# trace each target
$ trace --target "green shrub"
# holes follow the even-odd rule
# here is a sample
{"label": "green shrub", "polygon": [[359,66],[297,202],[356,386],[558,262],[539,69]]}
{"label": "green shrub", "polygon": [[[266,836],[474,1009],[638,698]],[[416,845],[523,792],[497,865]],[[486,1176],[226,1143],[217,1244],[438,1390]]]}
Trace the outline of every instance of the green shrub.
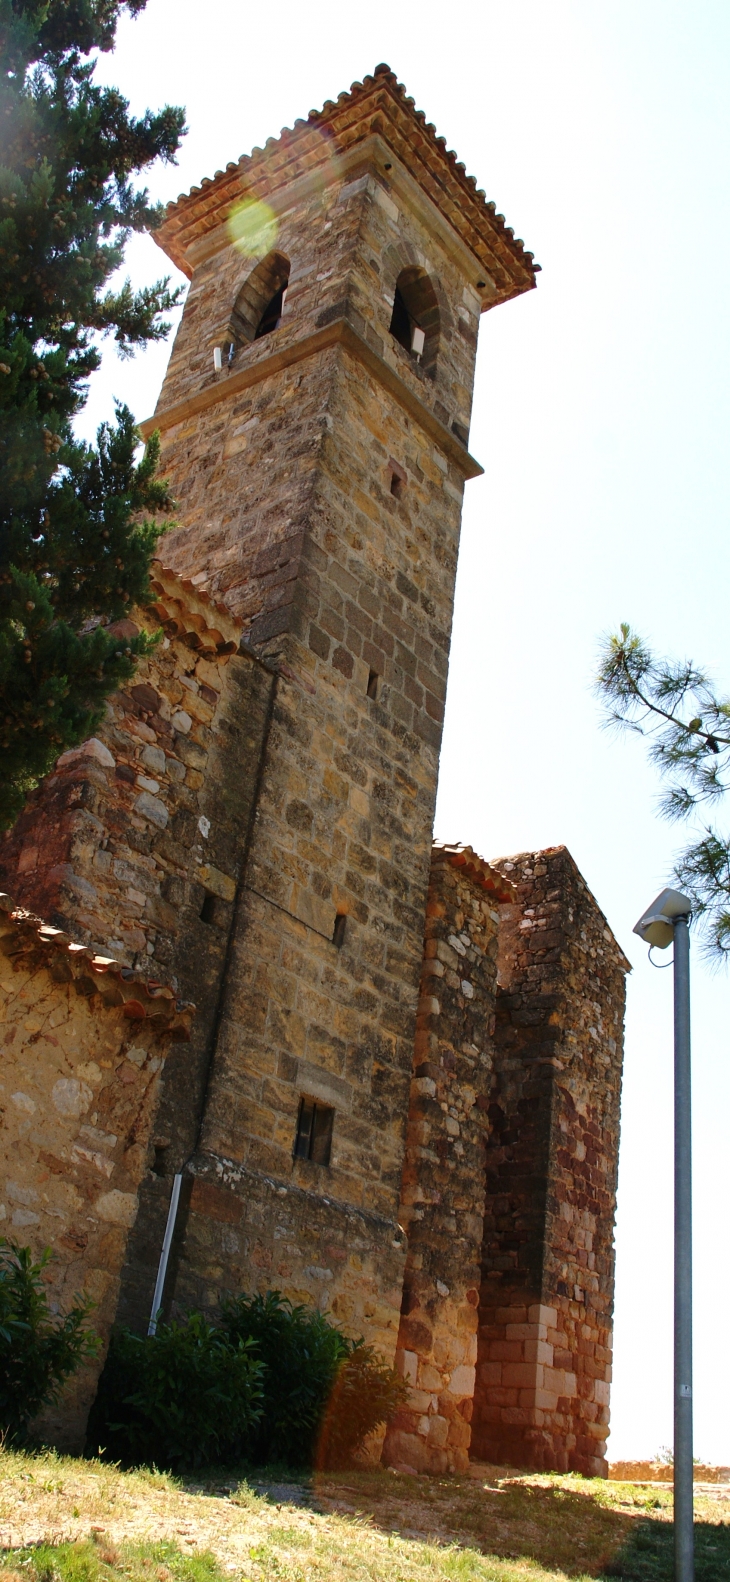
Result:
{"label": "green shrub", "polygon": [[228,1300],[222,1304],[221,1324],[229,1338],[254,1342],[257,1354],[265,1365],[265,1409],[254,1442],[254,1459],[260,1463],[284,1463],[295,1468],[313,1463],[323,1416],[342,1362],[348,1357],[352,1343],[316,1309],[294,1305],[275,1290],[265,1294]]}
{"label": "green shrub", "polygon": [[56,1399],[65,1380],[76,1370],[83,1358],[95,1354],[100,1340],[88,1327],[87,1320],[93,1304],[88,1298],[76,1298],[70,1312],[63,1317],[52,1314],[42,1274],[51,1257],[50,1249],[45,1250],[35,1263],[30,1249],[0,1237],[0,1431],[9,1443],[20,1444],[27,1440],[29,1424],[43,1406]]}
{"label": "green shrub", "polygon": [[219,1328],[212,1327],[198,1314],[189,1314],[183,1325],[159,1325],[155,1336],[140,1337],[125,1329],[114,1334],[89,1426],[88,1449],[129,1465],[150,1464],[171,1469],[241,1461],[251,1464],[279,1463],[294,1468],[347,1466],[369,1432],[392,1415],[405,1397],[402,1382],[363,1341],[351,1341],[316,1309],[296,1305],[276,1292],[224,1301]]}
{"label": "green shrub", "polygon": [[292,1467],[316,1464],[322,1468],[347,1465],[370,1431],[391,1417],[406,1395],[401,1379],[363,1341],[351,1341],[316,1309],[295,1305],[273,1290],[264,1296],[239,1297],[223,1303],[221,1322],[229,1337],[253,1342],[266,1367],[264,1384],[265,1408],[255,1439],[255,1458],[260,1462],[283,1462]]}
{"label": "green shrub", "polygon": [[89,1424],[88,1447],[129,1465],[152,1464],[162,1468],[195,1467],[247,1458],[262,1410],[264,1364],[256,1358],[248,1341],[232,1339],[194,1312],[181,1324],[159,1325],[154,1336],[140,1337],[125,1329],[114,1334]]}

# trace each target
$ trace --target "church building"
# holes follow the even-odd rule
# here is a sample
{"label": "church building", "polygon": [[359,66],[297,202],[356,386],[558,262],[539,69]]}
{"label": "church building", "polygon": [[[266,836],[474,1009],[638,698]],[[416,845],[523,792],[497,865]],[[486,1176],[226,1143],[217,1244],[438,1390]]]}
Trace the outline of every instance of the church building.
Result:
{"label": "church building", "polygon": [[[163,634],[92,740],[61,758],[0,844],[0,1035],[5,1052],[0,1184],[6,1234],[53,1249],[58,1303],[83,1286],[94,1294],[104,1335],[116,1320],[145,1331],[152,1313],[215,1312],[222,1294],[274,1288],[322,1309],[397,1365],[409,1385],[409,1402],[372,1454],[419,1471],[465,1471],[470,1456],[518,1465],[604,1473],[610,1390],[613,1247],[626,959],[565,847],[487,861],[466,846],[432,843],[464,485],[484,471],[468,447],[480,315],[535,287],[538,265],[385,65],[373,74],[170,205],[155,240],[191,283],[157,407],[142,433],[159,432],[179,525],[160,542],[149,604],[112,628],[121,645],[142,627]],[[101,1361],[96,1361],[48,1417],[57,1444],[79,1443]]]}

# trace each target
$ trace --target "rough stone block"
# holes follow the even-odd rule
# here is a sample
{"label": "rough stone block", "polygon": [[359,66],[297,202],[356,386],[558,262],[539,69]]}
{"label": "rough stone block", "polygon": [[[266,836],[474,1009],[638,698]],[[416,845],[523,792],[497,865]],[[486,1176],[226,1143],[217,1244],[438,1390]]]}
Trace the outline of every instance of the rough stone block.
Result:
{"label": "rough stone block", "polygon": [[451,1375],[450,1384],[450,1391],[454,1396],[471,1398],[474,1392],[475,1380],[475,1367],[462,1365],[454,1369]]}

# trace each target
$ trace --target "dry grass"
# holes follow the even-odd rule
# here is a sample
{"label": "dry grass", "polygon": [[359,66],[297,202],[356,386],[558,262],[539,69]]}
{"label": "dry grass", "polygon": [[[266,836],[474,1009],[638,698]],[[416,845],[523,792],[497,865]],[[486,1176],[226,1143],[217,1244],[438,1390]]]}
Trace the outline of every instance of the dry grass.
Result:
{"label": "dry grass", "polygon": [[[378,1471],[319,1476],[310,1482],[245,1483],[227,1474],[183,1480],[148,1471],[125,1473],[99,1462],[8,1452],[0,1453],[0,1543],[4,1551],[0,1582],[222,1582],[226,1576],[269,1582],[493,1582],[585,1582],[589,1578],[621,1577],[639,1582],[671,1582],[671,1493],[663,1489],[552,1475],[517,1475],[504,1468],[483,1468],[468,1478],[426,1479]],[[697,1498],[698,1582],[730,1582],[730,1493],[717,1490]]]}

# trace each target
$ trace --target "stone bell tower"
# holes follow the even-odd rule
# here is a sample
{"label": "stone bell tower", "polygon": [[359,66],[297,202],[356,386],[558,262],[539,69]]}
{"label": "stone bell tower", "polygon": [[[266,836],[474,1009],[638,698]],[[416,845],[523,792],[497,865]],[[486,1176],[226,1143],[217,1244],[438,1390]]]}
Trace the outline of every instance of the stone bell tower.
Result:
{"label": "stone bell tower", "polygon": [[213,879],[195,927],[220,930],[220,974],[197,1033],[205,1047],[197,1088],[182,1053],[169,1066],[159,1128],[167,1153],[164,1171],[142,1190],[120,1316],[147,1317],[174,1171],[184,1175],[164,1306],[214,1306],[220,1290],[275,1286],[300,1299],[316,1300],[393,1357],[398,1327],[405,1250],[398,1211],[464,483],[483,471],[467,450],[479,315],[536,285],[534,261],[384,65],[373,76],[170,205],[156,240],[192,282],[156,413],[145,429],[162,431],[163,465],[178,502],[179,527],[164,543],[164,564],[181,582],[229,611],[269,698],[232,777],[249,782],[253,820],[226,844],[231,868],[214,859],[216,823],[203,818],[196,861]]}

